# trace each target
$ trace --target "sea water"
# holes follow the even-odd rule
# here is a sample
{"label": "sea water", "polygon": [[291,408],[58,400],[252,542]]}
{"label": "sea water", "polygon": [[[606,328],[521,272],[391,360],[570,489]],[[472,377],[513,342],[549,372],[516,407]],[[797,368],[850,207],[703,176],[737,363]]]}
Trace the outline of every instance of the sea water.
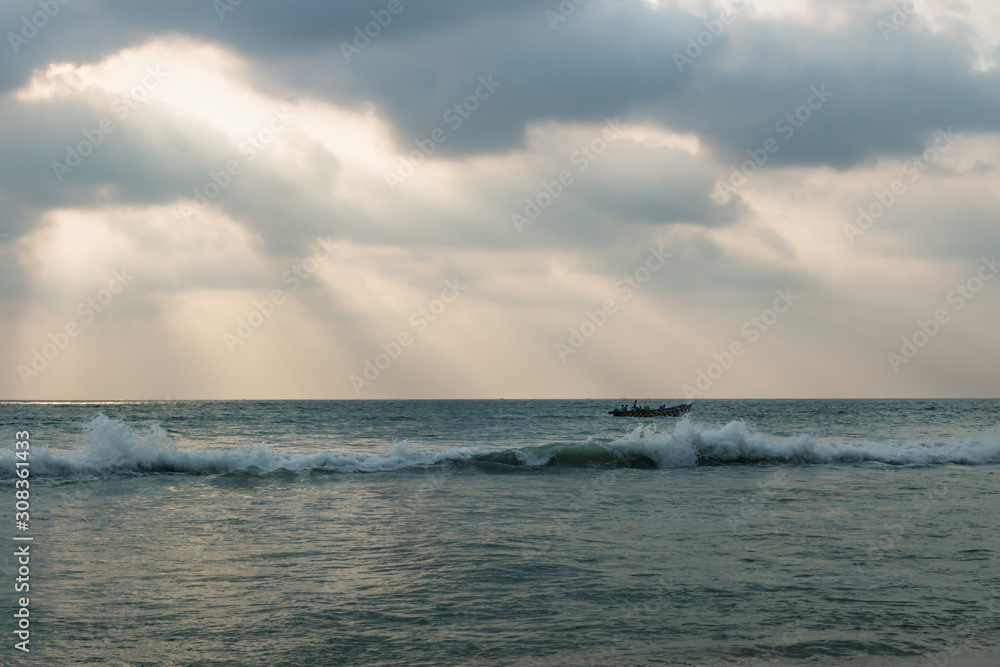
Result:
{"label": "sea water", "polygon": [[[3,664],[218,665],[992,665],[1000,663],[1000,400],[889,400],[699,401],[685,418],[613,418],[606,412],[627,400],[601,401],[371,401],[2,403],[0,413],[7,544],[2,553]],[[30,432],[30,529],[15,530],[15,432]],[[30,592],[15,593],[17,537],[31,536]],[[19,597],[30,596],[30,654],[15,648]]]}

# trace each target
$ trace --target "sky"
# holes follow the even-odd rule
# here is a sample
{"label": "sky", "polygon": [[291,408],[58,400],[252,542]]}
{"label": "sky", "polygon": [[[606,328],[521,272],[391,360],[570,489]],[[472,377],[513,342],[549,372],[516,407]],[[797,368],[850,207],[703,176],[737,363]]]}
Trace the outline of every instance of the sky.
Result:
{"label": "sky", "polygon": [[1000,6],[991,0],[818,1],[484,0],[333,2],[18,0],[1,4],[0,105],[0,398],[10,400],[173,399],[998,397],[1000,130]]}

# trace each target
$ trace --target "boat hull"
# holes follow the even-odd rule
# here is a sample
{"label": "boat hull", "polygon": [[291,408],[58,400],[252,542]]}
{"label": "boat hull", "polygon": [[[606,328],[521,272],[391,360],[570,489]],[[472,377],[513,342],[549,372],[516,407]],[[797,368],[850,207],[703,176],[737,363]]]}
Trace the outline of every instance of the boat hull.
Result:
{"label": "boat hull", "polygon": [[652,417],[675,417],[683,415],[691,410],[693,403],[688,403],[659,409],[639,410],[625,410],[615,409],[609,412],[612,416],[619,417],[639,417],[643,418]]}

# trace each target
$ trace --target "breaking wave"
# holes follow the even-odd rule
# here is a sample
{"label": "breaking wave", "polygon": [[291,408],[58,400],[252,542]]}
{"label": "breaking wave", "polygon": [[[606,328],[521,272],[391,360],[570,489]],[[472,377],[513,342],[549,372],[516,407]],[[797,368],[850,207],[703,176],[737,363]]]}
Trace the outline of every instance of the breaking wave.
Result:
{"label": "breaking wave", "polygon": [[[325,451],[289,452],[275,450],[262,443],[245,447],[206,451],[180,450],[160,425],[135,427],[100,414],[83,429],[80,450],[52,452],[46,446],[33,446],[30,456],[32,478],[114,477],[155,474],[234,475],[255,476],[283,471],[301,472],[360,473],[447,466],[494,471],[512,471],[544,468],[623,467],[646,469],[723,465],[781,464],[850,464],[870,462],[894,465],[939,464],[983,465],[1000,462],[1000,434],[989,432],[970,438],[939,442],[911,441],[821,441],[805,434],[782,439],[750,430],[743,422],[733,421],[721,427],[699,426],[686,418],[675,422],[669,431],[641,425],[622,438],[604,442],[563,443],[508,449],[461,447],[432,450],[414,448],[404,439],[383,453],[355,454]],[[7,449],[0,452],[0,463],[7,472],[3,479],[13,479],[14,451]]]}

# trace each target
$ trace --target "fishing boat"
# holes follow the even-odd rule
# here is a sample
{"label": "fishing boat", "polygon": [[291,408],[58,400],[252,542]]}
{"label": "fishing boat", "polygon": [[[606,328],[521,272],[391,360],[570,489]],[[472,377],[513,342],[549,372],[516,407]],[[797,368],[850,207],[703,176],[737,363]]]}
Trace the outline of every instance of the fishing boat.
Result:
{"label": "fishing boat", "polygon": [[687,403],[668,407],[662,406],[655,408],[648,406],[634,406],[630,408],[625,407],[613,409],[608,413],[616,417],[676,417],[685,414],[691,410],[693,403],[689,402]]}

